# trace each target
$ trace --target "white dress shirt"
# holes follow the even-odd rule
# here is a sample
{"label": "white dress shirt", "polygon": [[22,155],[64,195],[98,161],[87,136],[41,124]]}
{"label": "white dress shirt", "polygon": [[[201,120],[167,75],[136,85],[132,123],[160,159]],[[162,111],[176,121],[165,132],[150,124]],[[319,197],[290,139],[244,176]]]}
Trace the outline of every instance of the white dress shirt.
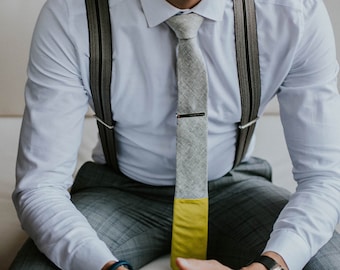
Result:
{"label": "white dress shirt", "polygon": [[[340,217],[340,100],[336,85],[338,66],[336,59],[333,35],[328,15],[321,0],[256,0],[262,90],[260,115],[273,96],[278,95],[282,122],[288,147],[294,167],[293,172],[298,188],[276,222],[266,249],[279,253],[285,260],[291,270],[300,270],[324,243],[329,240]],[[78,149],[81,141],[84,116],[92,102],[89,84],[89,55],[87,22],[84,0],[47,0],[38,20],[32,42],[26,89],[26,103],[19,148],[17,168],[17,185],[13,197],[22,225],[39,247],[55,264],[64,269],[99,269],[114,256],[70,201],[68,189],[72,184]],[[174,184],[175,172],[175,148],[177,90],[175,68],[177,39],[164,21],[180,11],[165,0],[110,0],[110,10],[112,17],[113,47],[112,100],[113,117],[117,124],[116,128],[119,165],[123,173],[140,182],[155,185],[165,185]],[[234,157],[237,129],[241,111],[235,54],[233,13],[232,0],[203,0],[190,11],[201,14],[205,19],[199,31],[198,37],[208,71],[209,85],[208,115],[209,121],[208,156],[210,180],[220,177],[231,169]],[[100,144],[94,151],[94,159],[100,163],[104,160]]]}

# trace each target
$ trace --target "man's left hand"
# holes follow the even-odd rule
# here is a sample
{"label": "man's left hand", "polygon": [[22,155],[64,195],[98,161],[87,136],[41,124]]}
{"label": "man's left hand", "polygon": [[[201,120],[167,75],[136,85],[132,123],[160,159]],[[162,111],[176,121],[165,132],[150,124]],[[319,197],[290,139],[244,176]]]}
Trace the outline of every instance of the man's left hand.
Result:
{"label": "man's left hand", "polygon": [[176,263],[180,270],[210,270],[208,269],[215,270],[232,270],[232,269],[219,263],[218,261],[214,260],[205,260],[189,259],[177,258]]}
{"label": "man's left hand", "polygon": [[[176,263],[180,270],[233,270],[233,269],[223,265],[217,261],[215,260],[205,260],[191,259],[177,258]],[[256,263],[254,263],[246,267],[240,268],[243,270],[264,270],[265,268],[262,264]]]}

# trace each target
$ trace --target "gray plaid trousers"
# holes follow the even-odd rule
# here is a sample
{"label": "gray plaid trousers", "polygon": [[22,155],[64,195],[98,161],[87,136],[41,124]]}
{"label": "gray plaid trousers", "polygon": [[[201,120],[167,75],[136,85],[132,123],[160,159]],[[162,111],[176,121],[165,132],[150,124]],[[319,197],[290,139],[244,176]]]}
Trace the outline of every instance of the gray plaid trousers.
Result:
{"label": "gray plaid trousers", "polygon": [[[163,187],[149,186],[132,180],[124,176],[118,175],[105,166],[88,162],[79,171],[72,190],[72,200],[76,206],[86,217],[101,238],[118,258],[127,260],[137,269],[162,255],[169,253],[171,244],[172,208],[174,193],[174,186]],[[209,183],[209,231],[208,258],[215,259],[228,266],[237,269],[249,263],[261,253],[269,237],[272,227],[280,212],[287,202],[290,195],[287,191],[274,185],[269,181],[271,176],[271,169],[268,163],[258,158],[252,158],[248,162],[243,163],[223,177]],[[309,270],[333,270],[340,269],[340,235],[335,232],[333,237],[311,260],[304,269]],[[38,270],[57,269],[35,246],[29,238],[16,257],[10,269]]]}

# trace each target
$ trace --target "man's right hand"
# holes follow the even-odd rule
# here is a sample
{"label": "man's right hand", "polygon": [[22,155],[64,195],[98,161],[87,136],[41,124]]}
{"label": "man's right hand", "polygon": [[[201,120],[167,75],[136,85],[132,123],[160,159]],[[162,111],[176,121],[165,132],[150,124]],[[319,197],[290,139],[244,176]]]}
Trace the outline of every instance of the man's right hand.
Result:
{"label": "man's right hand", "polygon": [[116,261],[109,261],[109,262],[105,264],[101,270],[105,270],[109,269],[109,267],[113,265]]}

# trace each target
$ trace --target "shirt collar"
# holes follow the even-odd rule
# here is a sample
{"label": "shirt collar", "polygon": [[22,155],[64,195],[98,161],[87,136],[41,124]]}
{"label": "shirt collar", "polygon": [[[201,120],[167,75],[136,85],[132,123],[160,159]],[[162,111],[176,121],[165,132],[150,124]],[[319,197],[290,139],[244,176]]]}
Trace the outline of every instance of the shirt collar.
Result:
{"label": "shirt collar", "polygon": [[[165,0],[141,0],[142,7],[149,27],[153,27],[158,25],[180,12],[181,10],[173,6]],[[208,19],[215,21],[222,21],[224,12],[227,0],[212,0],[214,1],[206,0],[201,0],[196,6],[191,9],[191,11],[200,15]]]}

